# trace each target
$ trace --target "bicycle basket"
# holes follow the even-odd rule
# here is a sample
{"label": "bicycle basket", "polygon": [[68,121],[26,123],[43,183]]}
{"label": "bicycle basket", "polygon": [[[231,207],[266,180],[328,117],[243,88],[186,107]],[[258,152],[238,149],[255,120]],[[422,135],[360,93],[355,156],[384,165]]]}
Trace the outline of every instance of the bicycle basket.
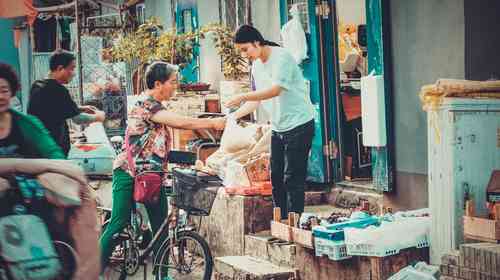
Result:
{"label": "bicycle basket", "polygon": [[174,193],[173,200],[175,206],[189,212],[190,215],[201,216],[207,216],[209,215],[217,194],[218,189],[222,187],[221,180],[216,177],[200,173],[193,170],[185,169],[173,169],[173,189]]}

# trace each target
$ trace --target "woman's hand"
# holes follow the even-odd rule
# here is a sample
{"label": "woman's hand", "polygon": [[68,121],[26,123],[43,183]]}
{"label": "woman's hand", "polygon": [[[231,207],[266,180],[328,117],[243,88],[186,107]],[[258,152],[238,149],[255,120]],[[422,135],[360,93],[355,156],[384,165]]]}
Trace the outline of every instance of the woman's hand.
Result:
{"label": "woman's hand", "polygon": [[214,129],[219,130],[223,130],[225,128],[226,124],[226,118],[224,117],[220,117],[222,118],[217,118],[211,119],[213,126]]}
{"label": "woman's hand", "polygon": [[226,101],[225,106],[230,108],[239,106],[245,99],[244,98],[244,94],[239,94],[230,98]]}

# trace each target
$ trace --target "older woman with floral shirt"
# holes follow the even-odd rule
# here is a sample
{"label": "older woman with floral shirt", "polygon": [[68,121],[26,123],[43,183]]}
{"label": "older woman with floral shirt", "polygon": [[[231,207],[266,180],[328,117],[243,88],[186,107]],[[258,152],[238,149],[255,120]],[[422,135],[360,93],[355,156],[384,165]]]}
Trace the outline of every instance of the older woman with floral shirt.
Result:
{"label": "older woman with floral shirt", "polygon": [[[132,155],[132,159],[135,163],[135,173],[146,171],[154,171],[167,170],[167,158],[170,147],[170,128],[192,129],[213,128],[221,130],[225,127],[225,118],[206,119],[188,118],[169,111],[160,103],[170,99],[174,94],[178,84],[176,68],[172,65],[162,62],[155,62],[148,67],[145,77],[148,90],[140,98],[129,113],[127,131],[129,138],[129,143]],[[113,236],[122,231],[130,219],[131,210],[133,205],[133,194],[134,180],[127,159],[126,151],[117,157],[114,164],[112,191],[113,206],[111,220],[101,237],[101,258],[103,271],[114,248]],[[159,201],[146,206],[154,235],[167,215],[167,205],[166,196],[163,189]]]}

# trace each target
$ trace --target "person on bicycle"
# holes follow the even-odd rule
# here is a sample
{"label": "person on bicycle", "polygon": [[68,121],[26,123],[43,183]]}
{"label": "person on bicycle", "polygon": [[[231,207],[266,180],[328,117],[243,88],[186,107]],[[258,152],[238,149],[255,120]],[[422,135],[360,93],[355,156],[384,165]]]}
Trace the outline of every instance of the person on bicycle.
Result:
{"label": "person on bicycle", "polygon": [[0,158],[36,158],[59,159],[65,159],[65,155],[39,119],[33,116],[27,115],[10,108],[10,102],[20,87],[19,79],[12,67],[7,64],[0,63]]}
{"label": "person on bicycle", "polygon": [[[128,114],[127,133],[129,140],[129,146],[135,166],[135,173],[130,170],[127,158],[127,152],[125,151],[118,155],[115,161],[112,181],[112,202],[113,200],[111,219],[100,239],[102,271],[104,271],[114,248],[113,236],[123,230],[129,222],[132,208],[134,203],[133,198],[134,179],[132,174],[147,171],[167,171],[167,159],[170,147],[170,128],[193,129],[213,128],[221,131],[225,125],[225,118],[202,119],[186,117],[169,111],[162,103],[173,97],[178,86],[177,67],[167,63],[158,61],[150,64],[146,71],[145,78],[147,89],[136,102]],[[162,187],[159,201],[145,205],[154,235],[167,216],[167,198]]]}

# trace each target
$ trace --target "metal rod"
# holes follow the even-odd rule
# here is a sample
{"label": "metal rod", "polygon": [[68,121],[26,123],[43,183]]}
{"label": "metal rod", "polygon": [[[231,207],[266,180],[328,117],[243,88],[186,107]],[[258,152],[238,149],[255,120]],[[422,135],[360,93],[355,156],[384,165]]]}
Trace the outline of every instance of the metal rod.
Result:
{"label": "metal rod", "polygon": [[78,4],[78,0],[74,0],[75,10],[75,20],[77,32],[76,50],[77,54],[78,68],[78,75],[79,73],[78,82],[78,93],[79,97],[80,105],[83,105],[83,73],[82,68],[83,68],[82,64],[81,43],[81,32],[79,12]]}
{"label": "metal rod", "polygon": [[75,0],[74,2],[66,4],[55,6],[50,7],[46,7],[34,8],[39,12],[50,12],[59,11],[61,10],[73,8],[73,7],[77,1]]}

